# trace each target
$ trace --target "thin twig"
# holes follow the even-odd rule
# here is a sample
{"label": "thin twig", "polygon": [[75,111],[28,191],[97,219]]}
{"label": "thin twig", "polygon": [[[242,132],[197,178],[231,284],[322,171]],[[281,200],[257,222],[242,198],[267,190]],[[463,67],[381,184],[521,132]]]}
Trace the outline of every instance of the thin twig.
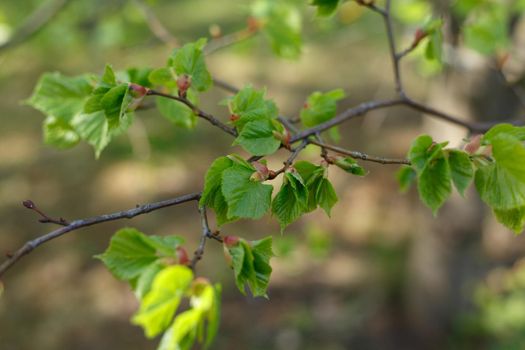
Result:
{"label": "thin twig", "polygon": [[235,94],[239,92],[239,89],[236,87],[225,81],[221,79],[214,78],[213,80],[214,86],[216,86],[222,89],[231,93]]}
{"label": "thin twig", "polygon": [[203,206],[199,208],[200,215],[201,217],[202,233],[199,245],[195,252],[190,265],[193,271],[195,269],[196,265],[202,258],[204,254],[205,247],[207,239],[217,239],[222,242],[221,238],[214,235],[210,229],[207,217],[206,207]]}
{"label": "thin twig", "polygon": [[142,0],[134,0],[135,4],[143,14],[147,24],[153,34],[161,41],[173,48],[179,46],[178,40],[173,36],[170,32],[159,19],[151,8]]}
{"label": "thin twig", "polygon": [[182,97],[173,95],[150,89],[147,93],[149,95],[162,97],[167,98],[178,101],[184,104],[192,110],[194,114],[201,118],[205,119],[213,125],[218,127],[227,133],[233,136],[237,137],[237,131],[234,129],[223,123],[212,115],[203,111],[200,109],[187,99]]}
{"label": "thin twig", "polygon": [[349,120],[355,117],[363,115],[373,110],[399,105],[405,102],[401,99],[394,99],[392,100],[376,101],[366,102],[352,108],[346,110],[332,119],[300,132],[293,136],[290,142],[293,143],[329,129],[333,127]]}
{"label": "thin twig", "polygon": [[41,216],[41,219],[39,219],[39,222],[44,223],[52,223],[63,226],[68,226],[69,224],[65,219],[61,217],[57,219],[50,217],[38,208],[34,202],[30,200],[26,200],[22,202],[23,206],[29,209],[34,211]]}
{"label": "thin twig", "polygon": [[396,91],[399,94],[402,98],[405,94],[401,78],[400,70],[399,59],[396,53],[396,47],[391,14],[391,0],[386,0],[385,11],[382,13],[385,24],[387,35],[389,50],[393,67],[395,87]]}
{"label": "thin twig", "polygon": [[267,179],[274,179],[287,170],[292,164],[299,154],[308,144],[309,143],[307,139],[304,139],[301,144],[291,151],[292,153],[289,157],[285,162],[283,162],[284,166],[276,171],[272,172],[270,177]]}
{"label": "thin twig", "polygon": [[233,33],[232,33],[216,38],[212,40],[205,46],[203,51],[205,55],[209,55],[217,51],[253,37],[256,33],[258,32],[250,28],[245,28]]}
{"label": "thin twig", "polygon": [[407,159],[402,159],[390,158],[374,156],[369,155],[362,152],[347,150],[343,148],[336,146],[313,140],[309,139],[308,143],[316,145],[324,149],[330,150],[340,154],[347,155],[353,158],[362,160],[367,161],[379,163],[384,165],[389,164],[402,164],[409,165],[412,163]]}
{"label": "thin twig", "polygon": [[9,255],[7,260],[0,265],[0,278],[11,267],[24,256],[30,253],[36,248],[45,243],[61,236],[65,234],[81,228],[105,222],[127,218],[128,219],[160,209],[200,199],[201,193],[193,193],[158,202],[141,205],[134,208],[109,214],[105,214],[89,218],[76,220],[72,222],[68,225],[38,237],[25,243],[22,247],[15,252]]}
{"label": "thin twig", "polygon": [[55,0],[45,3],[34,11],[31,15],[28,16],[11,37],[11,39],[0,45],[0,51],[17,46],[32,37],[44,28],[71,0]]}

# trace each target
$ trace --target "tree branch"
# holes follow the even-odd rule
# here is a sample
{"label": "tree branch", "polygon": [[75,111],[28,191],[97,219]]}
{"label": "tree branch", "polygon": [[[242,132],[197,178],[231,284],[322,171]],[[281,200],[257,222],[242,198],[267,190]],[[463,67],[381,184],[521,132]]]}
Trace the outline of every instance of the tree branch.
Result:
{"label": "tree branch", "polygon": [[201,217],[202,233],[199,245],[197,249],[194,253],[194,255],[190,264],[190,266],[195,272],[196,265],[202,258],[204,254],[205,247],[207,239],[213,239],[218,241],[222,243],[223,240],[219,236],[214,234],[211,230],[209,226],[207,215],[207,210],[205,206],[199,208],[200,215]]}
{"label": "tree branch", "polygon": [[363,103],[355,107],[348,109],[335,117],[323,123],[316,125],[316,126],[299,132],[292,137],[290,142],[293,143],[329,129],[355,117],[363,115],[370,111],[377,109],[385,108],[405,103],[402,99],[393,99],[395,100],[373,101]]}
{"label": "tree branch", "polygon": [[163,24],[158,18],[152,9],[142,0],[134,0],[135,4],[143,14],[146,22],[152,33],[161,41],[169,46],[173,48],[179,46],[178,41]]}
{"label": "tree branch", "polygon": [[18,27],[16,31],[9,40],[0,45],[0,51],[2,51],[16,46],[31,38],[46,26],[71,0],[53,0],[55,1],[50,1],[37,8],[32,14],[28,16],[22,24]]}
{"label": "tree branch", "polygon": [[219,128],[225,132],[233,136],[237,137],[237,131],[233,128],[230,127],[223,123],[212,115],[205,112],[200,109],[192,103],[187,99],[182,97],[169,94],[149,89],[146,95],[158,96],[171,99],[180,102],[184,104],[192,110],[194,114],[201,118],[205,119],[213,125]]}
{"label": "tree branch", "polygon": [[369,155],[361,152],[348,150],[340,147],[309,139],[308,143],[316,145],[324,149],[330,150],[340,154],[347,155],[351,157],[356,159],[360,159],[364,161],[376,162],[384,165],[389,164],[400,164],[411,165],[410,161],[407,159],[401,159],[389,158],[374,156]]}
{"label": "tree branch", "polygon": [[8,254],[8,259],[0,265],[0,277],[18,261],[27,254],[31,253],[34,249],[47,242],[63,235],[81,228],[105,222],[117,220],[125,218],[130,219],[136,216],[148,213],[160,209],[200,199],[201,193],[192,193],[186,195],[158,202],[141,205],[128,210],[107,214],[84,219],[75,220],[68,225],[26,242],[22,247],[12,254]]}

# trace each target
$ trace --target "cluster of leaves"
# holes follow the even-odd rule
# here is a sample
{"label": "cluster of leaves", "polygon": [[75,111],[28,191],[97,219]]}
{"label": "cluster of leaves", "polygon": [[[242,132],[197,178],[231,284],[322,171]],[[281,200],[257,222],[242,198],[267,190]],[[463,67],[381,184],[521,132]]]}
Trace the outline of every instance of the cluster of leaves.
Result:
{"label": "cluster of leaves", "polygon": [[272,269],[269,263],[270,259],[274,256],[272,249],[272,236],[256,241],[249,241],[233,236],[225,236],[223,242],[224,254],[227,261],[234,272],[236,284],[241,293],[246,294],[246,283],[254,297],[263,296],[267,298],[267,290]]}
{"label": "cluster of leaves", "polygon": [[[324,209],[329,216],[332,207],[337,201],[337,196],[332,185],[328,179],[326,161],[319,165],[304,161],[298,161],[284,173],[281,188],[272,201],[273,185],[264,183],[268,178],[270,172],[263,162],[249,163],[237,155],[233,154],[215,160],[206,174],[204,190],[200,203],[214,210],[216,214],[219,226],[242,218],[258,219],[267,213],[270,209],[280,223],[282,230],[302,215],[315,210],[318,206]],[[335,164],[349,172],[358,175],[364,175],[365,171],[352,160],[346,158],[339,158]]]}
{"label": "cluster of leaves", "polygon": [[[101,76],[88,74],[69,78],[59,73],[47,73],[42,76],[27,103],[47,115],[43,127],[45,143],[63,149],[75,146],[81,139],[93,146],[97,158],[113,137],[125,131],[132,124],[134,111],[139,108],[149,89],[158,86],[170,93],[179,93],[182,86],[189,101],[197,103],[197,93],[207,90],[213,82],[205,64],[202,49],[206,42],[205,38],[196,42],[188,44],[179,49],[175,49],[168,61],[167,67],[154,70],[148,68],[138,69],[134,68],[116,73],[109,64]],[[196,119],[194,113],[189,107],[178,101],[159,97],[156,102],[161,114],[176,125],[184,127],[194,127]]]}
{"label": "cluster of leaves", "polygon": [[[148,339],[165,332],[158,348],[160,350],[191,349],[196,340],[203,343],[206,349],[211,343],[217,332],[219,321],[220,298],[221,288],[219,284],[213,285],[203,277],[195,279],[191,270],[187,265],[189,261],[185,251],[181,246],[185,240],[177,236],[148,236],[132,228],[120,229],[112,238],[110,245],[104,253],[97,256],[118,279],[128,282],[140,301],[140,307],[132,319],[133,323],[142,326]],[[175,315],[183,297],[189,299],[190,308]]]}
{"label": "cluster of leaves", "polygon": [[473,180],[476,188],[482,200],[491,207],[497,219],[504,225],[518,233],[523,231],[525,224],[525,149],[523,143],[525,139],[525,127],[518,127],[508,124],[499,124],[488,131],[485,135],[476,136],[466,145],[464,150],[450,149],[445,149],[446,143],[435,143],[430,136],[424,135],[417,138],[411,146],[408,156],[412,164],[401,169],[398,175],[402,189],[407,189],[412,181],[417,179],[419,192],[421,200],[436,213],[450,195],[452,191],[452,182],[461,195]]}

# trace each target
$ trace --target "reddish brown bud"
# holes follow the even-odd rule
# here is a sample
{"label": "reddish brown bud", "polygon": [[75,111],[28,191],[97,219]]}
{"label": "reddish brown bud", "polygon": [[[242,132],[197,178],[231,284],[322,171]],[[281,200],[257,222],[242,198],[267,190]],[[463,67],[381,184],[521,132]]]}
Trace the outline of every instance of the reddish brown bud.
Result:
{"label": "reddish brown bud", "polygon": [[148,89],[146,87],[133,83],[129,83],[128,85],[130,93],[134,98],[140,98],[144,96],[148,93]]}
{"label": "reddish brown bud", "polygon": [[232,247],[238,244],[239,240],[239,237],[235,236],[224,236],[223,241],[224,245],[228,247]]}
{"label": "reddish brown bud", "polygon": [[33,201],[29,200],[24,200],[22,203],[24,207],[28,208],[29,209],[34,209],[35,207],[35,205]]}
{"label": "reddish brown bud", "polygon": [[464,147],[464,149],[467,153],[472,154],[476,153],[479,149],[481,145],[481,141],[482,135],[480,134],[473,136],[470,140]]}
{"label": "reddish brown bud", "polygon": [[185,74],[182,74],[177,80],[177,85],[179,92],[179,96],[185,98],[187,94],[187,92],[191,85],[191,77]]}
{"label": "reddish brown bud", "polygon": [[256,161],[252,163],[252,164],[260,175],[262,176],[260,177],[264,180],[268,179],[270,172],[267,166],[260,162]]}
{"label": "reddish brown bud", "polygon": [[234,122],[240,119],[240,117],[239,116],[235,114],[231,114],[229,119],[230,119],[231,122]]}
{"label": "reddish brown bud", "polygon": [[180,247],[177,247],[176,250],[177,257],[178,259],[178,263],[182,265],[188,265],[190,262],[187,252],[184,248]]}
{"label": "reddish brown bud", "polygon": [[307,109],[311,107],[309,105],[308,102],[305,102],[303,105],[303,109]]}
{"label": "reddish brown bud", "polygon": [[428,36],[428,32],[421,28],[420,28],[418,29],[417,29],[414,35],[414,39],[412,45],[412,47],[416,47],[420,42],[422,40],[426,37]]}

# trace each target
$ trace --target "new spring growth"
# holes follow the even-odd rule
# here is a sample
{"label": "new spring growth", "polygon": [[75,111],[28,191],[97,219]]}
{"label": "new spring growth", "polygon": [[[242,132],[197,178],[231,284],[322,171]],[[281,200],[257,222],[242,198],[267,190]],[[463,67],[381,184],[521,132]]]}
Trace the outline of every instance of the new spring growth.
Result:
{"label": "new spring growth", "polygon": [[132,100],[129,105],[127,109],[129,111],[133,111],[137,109],[141,104],[143,100],[148,93],[149,89],[143,86],[133,83],[128,83],[128,86],[129,92],[133,99]]}
{"label": "new spring growth", "polygon": [[239,237],[235,236],[225,236],[223,239],[223,251],[225,259],[229,267],[233,267],[233,260],[231,255],[229,251],[229,249],[234,247],[235,246],[239,243]]}
{"label": "new spring growth", "polygon": [[188,89],[191,87],[191,76],[187,75],[188,74],[184,74],[180,76],[179,76],[177,80],[178,93],[181,98],[186,98]]}
{"label": "new spring growth", "polygon": [[252,164],[256,170],[251,176],[249,180],[257,182],[262,182],[268,179],[270,175],[270,171],[266,165],[258,161],[256,161],[252,163]]}

